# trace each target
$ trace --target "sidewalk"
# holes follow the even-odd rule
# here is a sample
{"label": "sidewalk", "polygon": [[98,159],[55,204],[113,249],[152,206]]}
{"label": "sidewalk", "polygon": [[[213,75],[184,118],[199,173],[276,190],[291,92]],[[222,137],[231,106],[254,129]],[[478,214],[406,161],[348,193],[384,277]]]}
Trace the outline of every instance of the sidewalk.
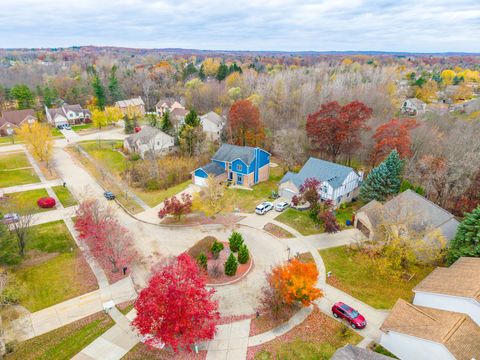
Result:
{"label": "sidewalk", "polygon": [[62,184],[61,180],[57,179],[56,180],[52,180],[41,182],[30,184],[20,185],[4,188],[2,190],[4,194],[34,190],[50,187],[57,186]]}
{"label": "sidewalk", "polygon": [[[15,320],[10,323],[10,326],[5,329],[5,339],[7,343],[14,340],[20,341],[24,341],[51,331],[78,320],[103,310],[104,299],[100,290],[94,291],[38,311]],[[127,277],[109,286],[111,298],[116,304],[136,299],[137,295],[134,288],[131,278]]]}
{"label": "sidewalk", "polygon": [[249,345],[250,319],[248,319],[217,326],[217,333],[214,339],[205,344],[201,344],[200,349],[208,350],[206,360],[242,360],[246,359],[247,349]]}

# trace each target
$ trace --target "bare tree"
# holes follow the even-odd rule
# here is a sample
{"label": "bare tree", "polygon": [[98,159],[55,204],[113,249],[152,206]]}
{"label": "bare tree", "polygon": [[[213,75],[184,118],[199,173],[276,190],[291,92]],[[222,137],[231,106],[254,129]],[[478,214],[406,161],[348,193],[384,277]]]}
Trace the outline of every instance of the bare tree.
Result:
{"label": "bare tree", "polygon": [[19,255],[23,257],[25,254],[25,249],[28,241],[29,235],[34,218],[34,213],[28,213],[19,217],[18,221],[13,222],[9,227],[10,230],[16,237],[19,250]]}

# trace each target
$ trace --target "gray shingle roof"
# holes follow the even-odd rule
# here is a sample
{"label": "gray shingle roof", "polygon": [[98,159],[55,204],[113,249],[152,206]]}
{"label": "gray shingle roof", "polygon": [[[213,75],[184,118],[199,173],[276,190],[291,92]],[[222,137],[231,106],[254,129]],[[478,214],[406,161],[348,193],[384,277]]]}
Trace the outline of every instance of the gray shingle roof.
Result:
{"label": "gray shingle roof", "polygon": [[332,357],[331,360],[391,360],[392,358],[386,356],[378,353],[349,344],[337,350]]}
{"label": "gray shingle roof", "polygon": [[124,139],[131,145],[138,142],[140,143],[138,144],[147,144],[158,135],[161,134],[165,139],[167,142],[170,138],[170,136],[164,133],[158,129],[150,126],[145,126],[137,133],[130,135]]}
{"label": "gray shingle roof", "polygon": [[209,112],[205,114],[200,117],[202,120],[205,119],[207,119],[216,125],[219,126],[223,123],[224,120],[223,117],[212,111]]}
{"label": "gray shingle roof", "polygon": [[216,163],[212,162],[208,164],[202,167],[202,168],[206,173],[210,175],[217,176],[223,173],[225,173],[225,169]]}
{"label": "gray shingle roof", "polygon": [[255,148],[246,146],[240,146],[228,144],[222,144],[222,145],[213,156],[212,159],[215,160],[231,162],[237,159],[241,159],[244,163],[248,165],[254,160],[255,154]]}
{"label": "gray shingle roof", "polygon": [[343,182],[353,169],[349,167],[342,165],[311,157],[303,166],[299,173],[287,172],[279,183],[283,183],[287,181],[292,181],[298,188],[309,178],[314,178],[322,182],[326,181],[335,189],[341,186]]}

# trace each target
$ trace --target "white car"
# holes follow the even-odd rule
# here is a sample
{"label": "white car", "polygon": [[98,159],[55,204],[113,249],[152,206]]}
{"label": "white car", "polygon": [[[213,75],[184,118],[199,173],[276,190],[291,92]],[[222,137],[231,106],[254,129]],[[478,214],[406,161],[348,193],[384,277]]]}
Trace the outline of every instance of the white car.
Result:
{"label": "white car", "polygon": [[2,220],[2,222],[6,225],[7,225],[18,222],[20,219],[18,214],[16,213],[9,213],[5,214]]}
{"label": "white car", "polygon": [[281,212],[283,211],[290,206],[289,203],[285,202],[280,202],[275,205],[275,209],[277,212]]}
{"label": "white car", "polygon": [[255,210],[256,213],[260,215],[262,215],[273,209],[273,204],[270,202],[263,202],[263,203],[258,205]]}

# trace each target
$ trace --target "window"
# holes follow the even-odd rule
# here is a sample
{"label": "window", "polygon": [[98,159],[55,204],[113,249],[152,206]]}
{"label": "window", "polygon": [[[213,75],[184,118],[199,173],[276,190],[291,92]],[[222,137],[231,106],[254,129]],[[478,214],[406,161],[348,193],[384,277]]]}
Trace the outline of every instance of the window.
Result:
{"label": "window", "polygon": [[242,168],[241,164],[237,164],[236,166],[236,170],[239,171],[243,170],[242,169]]}
{"label": "window", "polygon": [[327,192],[327,187],[326,186],[322,186],[322,192],[326,194]]}

